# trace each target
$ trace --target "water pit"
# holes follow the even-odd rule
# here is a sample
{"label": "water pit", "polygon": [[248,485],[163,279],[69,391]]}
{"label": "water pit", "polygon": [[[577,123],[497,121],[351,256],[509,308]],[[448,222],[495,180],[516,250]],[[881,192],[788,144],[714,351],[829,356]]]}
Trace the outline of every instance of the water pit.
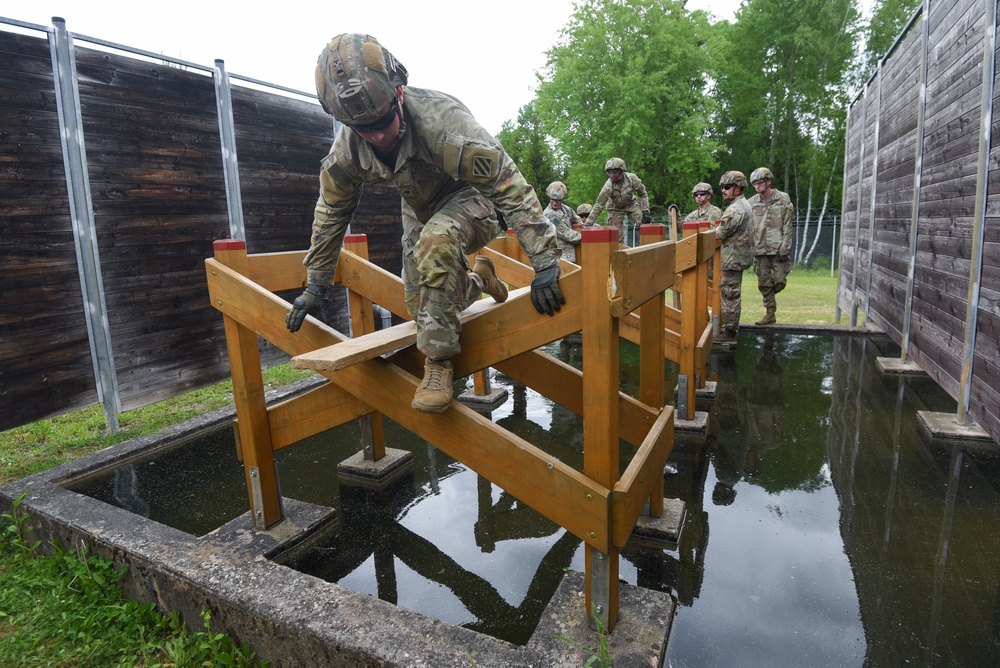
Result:
{"label": "water pit", "polygon": [[[742,333],[737,351],[712,355],[718,381],[709,437],[680,434],[665,475],[665,496],[687,502],[687,515],[679,543],[672,549],[623,549],[620,577],[631,585],[671,594],[677,604],[663,666],[916,665],[998,665],[1000,654],[1000,458],[993,449],[974,449],[929,440],[915,416],[917,410],[954,411],[954,402],[928,378],[883,376],[874,357],[899,355],[884,337],[802,335],[753,330]],[[339,485],[335,465],[357,451],[360,436],[354,426],[338,428],[275,454],[287,505],[327,506],[337,511],[315,541],[270,555],[269,568],[287,568],[430,617],[515,644],[526,643],[567,571],[584,571],[580,541],[412,434],[386,421],[386,445],[414,453],[414,472],[382,492]],[[114,507],[120,518],[134,513],[188,537],[250,530],[244,481],[230,430],[226,427],[178,446],[146,453],[137,448],[110,470],[76,469],[67,490]],[[493,384],[509,387],[513,398],[491,414],[495,421],[575,467],[582,466],[582,421],[549,401],[498,376]],[[622,343],[624,391],[634,391],[635,347]],[[578,365],[579,347],[553,344],[546,351]],[[20,482],[3,490],[10,497]]]}

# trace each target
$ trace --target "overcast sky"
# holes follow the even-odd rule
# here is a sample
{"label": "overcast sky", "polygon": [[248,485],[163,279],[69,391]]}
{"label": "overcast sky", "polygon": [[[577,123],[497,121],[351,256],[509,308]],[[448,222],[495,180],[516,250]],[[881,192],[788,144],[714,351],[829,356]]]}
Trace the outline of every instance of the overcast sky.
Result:
{"label": "overcast sky", "polygon": [[[130,0],[0,0],[0,16],[49,27],[53,16],[64,17],[68,31],[211,67],[216,59],[224,60],[226,71],[308,92],[314,92],[313,72],[319,51],[336,33],[361,32],[373,35],[408,67],[411,85],[445,91],[461,99],[489,131],[496,134],[505,120],[515,119],[519,108],[531,100],[536,83],[535,72],[545,64],[544,52],[551,47],[574,9],[572,0],[510,0],[486,3],[474,0],[368,0],[362,2],[287,0],[268,4],[180,0],[146,5]],[[688,0],[689,9],[706,9],[722,19],[732,20],[741,0]]]}

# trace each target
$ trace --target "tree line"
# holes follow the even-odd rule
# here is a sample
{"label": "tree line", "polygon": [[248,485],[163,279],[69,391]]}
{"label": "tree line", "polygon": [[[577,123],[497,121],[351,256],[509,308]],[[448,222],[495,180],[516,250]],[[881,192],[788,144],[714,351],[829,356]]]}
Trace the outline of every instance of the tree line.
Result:
{"label": "tree line", "polygon": [[683,0],[581,0],[547,53],[547,64],[539,73],[535,98],[520,109],[516,120],[506,121],[497,136],[539,194],[550,182],[561,179],[569,187],[568,204],[593,203],[606,179],[603,167],[610,157],[623,157],[629,170],[638,174],[648,188],[653,216],[662,220],[669,205],[676,203],[683,214],[695,207],[690,189],[701,180],[715,185],[723,172],[736,168],[748,176],[755,167],[768,166],[775,175],[774,186],[788,193],[799,209],[819,212],[813,226],[817,236],[828,219],[827,210],[840,208],[843,176],[844,142],[847,107],[917,7],[921,0],[875,0],[867,17],[859,0],[744,0],[733,21],[712,21],[706,11],[688,11]]}

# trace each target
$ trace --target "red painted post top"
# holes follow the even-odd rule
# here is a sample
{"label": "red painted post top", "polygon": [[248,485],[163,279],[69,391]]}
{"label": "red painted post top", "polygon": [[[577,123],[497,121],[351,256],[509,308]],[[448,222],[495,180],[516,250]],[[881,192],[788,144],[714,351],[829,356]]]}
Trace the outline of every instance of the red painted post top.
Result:
{"label": "red painted post top", "polygon": [[583,227],[583,225],[579,224],[575,224],[572,226],[575,231],[582,231]]}
{"label": "red painted post top", "polygon": [[345,235],[344,240],[344,244],[351,243],[367,243],[367,234],[358,233],[356,234],[349,234]]}
{"label": "red painted post top", "polygon": [[682,230],[697,230],[700,224],[696,221],[692,221],[690,222],[684,222],[682,226]]}
{"label": "red painted post top", "polygon": [[213,241],[213,248],[215,252],[234,250],[246,250],[246,243],[244,240],[234,239],[222,239]]}
{"label": "red painted post top", "polygon": [[595,226],[586,227],[581,230],[582,238],[581,243],[610,243],[619,241],[619,232],[616,227],[595,225]]}
{"label": "red painted post top", "polygon": [[507,229],[506,231],[506,235],[510,236],[512,235],[516,235],[516,234],[515,230],[511,229]]}
{"label": "red painted post top", "polygon": [[703,229],[709,229],[712,225],[711,221],[700,221],[699,223],[699,227]]}
{"label": "red painted post top", "polygon": [[647,235],[664,237],[667,229],[665,224],[644,224],[640,226],[640,236]]}

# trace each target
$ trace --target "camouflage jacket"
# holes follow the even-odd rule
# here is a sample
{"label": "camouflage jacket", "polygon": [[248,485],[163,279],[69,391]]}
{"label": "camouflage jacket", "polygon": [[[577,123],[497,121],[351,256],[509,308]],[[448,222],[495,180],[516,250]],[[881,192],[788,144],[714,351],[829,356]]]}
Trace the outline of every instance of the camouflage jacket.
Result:
{"label": "camouflage jacket", "polygon": [[693,222],[709,221],[713,222],[721,220],[723,211],[715,205],[709,204],[704,211],[697,208],[691,212],[683,219],[682,223]]}
{"label": "camouflage jacket", "polygon": [[[403,119],[395,163],[392,167],[379,160],[371,146],[349,127],[340,127],[320,173],[320,195],[315,208],[311,246],[304,260],[310,284],[332,285],[344,237],[365,183],[392,182],[417,219],[424,224],[457,192],[472,187],[486,196],[512,229],[536,270],[558,263],[560,255],[554,227],[544,216],[537,195],[499,143],[474,118],[463,104],[449,95],[432,90],[404,87]],[[487,218],[495,212],[483,210],[480,217]]]}
{"label": "camouflage jacket", "polygon": [[794,208],[788,195],[784,192],[772,189],[771,195],[765,199],[757,193],[748,200],[752,209],[754,224],[754,242],[756,255],[789,255],[792,241],[792,223],[794,216]]}
{"label": "camouflage jacket", "polygon": [[576,253],[576,248],[580,243],[582,236],[580,232],[574,229],[572,225],[582,225],[582,221],[576,212],[563,202],[558,210],[552,208],[551,203],[543,212],[546,217],[556,228],[557,243],[561,250],[563,258],[573,262],[577,262]]}
{"label": "camouflage jacket", "polygon": [[753,263],[754,252],[753,239],[753,214],[748,202],[744,196],[740,195],[737,199],[731,202],[722,215],[720,224],[716,229],[717,236],[721,241],[721,252],[722,270],[743,271]]}
{"label": "camouflage jacket", "polygon": [[596,202],[588,220],[596,224],[599,215],[604,209],[625,211],[630,209],[634,202],[638,201],[640,211],[649,211],[649,203],[646,189],[640,178],[634,173],[625,172],[621,181],[616,183],[608,179],[599,194]]}

